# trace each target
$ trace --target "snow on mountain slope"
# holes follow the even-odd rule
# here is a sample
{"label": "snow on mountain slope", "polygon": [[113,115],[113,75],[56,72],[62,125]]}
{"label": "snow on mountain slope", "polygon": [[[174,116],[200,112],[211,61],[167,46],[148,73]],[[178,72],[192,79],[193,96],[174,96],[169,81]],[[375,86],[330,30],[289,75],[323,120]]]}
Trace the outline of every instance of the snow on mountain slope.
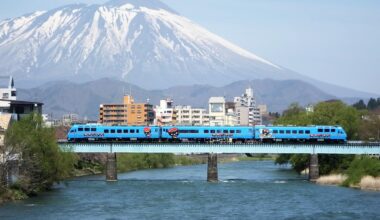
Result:
{"label": "snow on mountain slope", "polygon": [[101,5],[71,5],[43,12],[38,12],[13,19],[5,20],[0,23],[0,75],[14,75],[17,80],[23,80],[31,83],[65,79],[77,81],[86,81],[103,77],[113,77],[148,88],[164,88],[175,85],[210,84],[217,86],[243,79],[252,79],[269,78],[278,79],[301,78],[301,76],[269,62],[221,38],[178,14],[162,3],[155,0],[114,0]]}

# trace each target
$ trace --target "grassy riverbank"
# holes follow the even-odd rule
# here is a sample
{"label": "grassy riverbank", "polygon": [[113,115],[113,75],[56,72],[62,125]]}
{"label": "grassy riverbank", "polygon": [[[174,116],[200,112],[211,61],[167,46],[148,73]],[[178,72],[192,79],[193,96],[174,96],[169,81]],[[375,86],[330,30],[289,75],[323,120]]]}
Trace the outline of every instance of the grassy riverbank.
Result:
{"label": "grassy riverbank", "polygon": [[357,156],[350,164],[347,170],[340,174],[332,174],[321,176],[316,182],[320,184],[339,185],[349,187],[357,188],[367,190],[380,190],[380,160],[377,158],[366,156]]}

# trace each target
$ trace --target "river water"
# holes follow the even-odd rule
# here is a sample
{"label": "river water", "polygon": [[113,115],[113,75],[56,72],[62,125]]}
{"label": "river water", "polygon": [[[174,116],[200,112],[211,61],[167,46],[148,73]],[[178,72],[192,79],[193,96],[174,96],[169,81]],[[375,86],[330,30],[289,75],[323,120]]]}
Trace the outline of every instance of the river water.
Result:
{"label": "river water", "polygon": [[207,165],[200,165],[151,170],[146,170],[120,174],[118,182],[110,183],[104,182],[104,176],[95,176],[76,178],[65,182],[57,186],[51,191],[25,201],[10,203],[0,207],[0,219],[345,219],[380,219],[380,192],[373,192],[333,186],[321,186],[307,182],[305,176],[299,176],[288,167],[275,166],[272,161],[245,161],[233,163],[218,164],[220,183],[209,183],[205,182]]}

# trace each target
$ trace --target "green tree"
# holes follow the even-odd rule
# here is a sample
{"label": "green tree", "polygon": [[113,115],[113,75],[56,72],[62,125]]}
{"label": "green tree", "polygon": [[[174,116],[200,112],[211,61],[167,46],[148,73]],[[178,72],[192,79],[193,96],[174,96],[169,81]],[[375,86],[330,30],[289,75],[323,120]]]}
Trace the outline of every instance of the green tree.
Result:
{"label": "green tree", "polygon": [[359,122],[359,114],[357,110],[353,107],[347,105],[340,101],[333,101],[331,102],[323,102],[319,103],[314,107],[314,111],[312,115],[311,114],[312,120],[312,124],[319,125],[338,125],[342,126],[345,130],[347,134],[349,139],[355,138],[358,130]]}
{"label": "green tree", "polygon": [[275,124],[290,125],[308,125],[311,123],[311,119],[303,107],[302,107],[297,103],[292,103],[288,108],[288,109],[284,111],[282,117],[278,118],[275,122]]}
{"label": "green tree", "polygon": [[67,152],[62,152],[56,142],[54,134],[54,129],[45,127],[43,125],[41,116],[33,113],[19,121],[14,123],[7,131],[5,137],[5,146],[14,150],[15,155],[19,157],[20,163],[20,176],[18,184],[19,188],[27,194],[33,194],[49,188],[56,182],[58,182],[64,178],[70,176],[74,169],[74,165],[76,161],[76,157],[74,154]]}
{"label": "green tree", "polygon": [[379,106],[376,99],[374,98],[370,98],[367,105],[369,111],[370,110],[375,110],[378,106],[379,108]]}
{"label": "green tree", "polygon": [[[314,108],[314,112],[306,113],[302,107],[297,104],[293,104],[284,112],[283,116],[276,121],[277,124],[307,125],[341,125],[345,130],[349,138],[356,137],[358,130],[359,122],[359,113],[355,108],[347,105],[340,101],[331,101],[327,102],[322,102],[317,104]],[[337,155],[319,155],[320,174],[327,174],[331,172],[347,169],[349,163],[353,160],[353,156]],[[280,155],[275,162],[281,164],[289,162],[296,171],[300,172],[308,167],[309,163],[309,155]]]}
{"label": "green tree", "polygon": [[362,110],[367,109],[367,106],[362,99],[357,102],[358,103],[353,104],[353,107],[357,109],[358,110]]}

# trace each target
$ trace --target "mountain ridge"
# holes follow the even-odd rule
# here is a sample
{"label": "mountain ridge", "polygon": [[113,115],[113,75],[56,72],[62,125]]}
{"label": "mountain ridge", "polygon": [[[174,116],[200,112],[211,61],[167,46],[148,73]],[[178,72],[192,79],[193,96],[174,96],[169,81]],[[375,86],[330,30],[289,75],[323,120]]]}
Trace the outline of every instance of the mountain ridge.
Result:
{"label": "mountain ridge", "polygon": [[99,106],[100,104],[109,103],[121,103],[123,94],[131,92],[137,102],[146,102],[148,98],[153,105],[158,105],[160,99],[164,99],[168,97],[173,98],[175,105],[191,105],[194,107],[202,107],[207,109],[208,101],[211,96],[225,96],[227,100],[232,101],[233,97],[239,96],[249,87],[253,87],[256,98],[258,104],[267,104],[269,111],[276,112],[281,112],[294,102],[298,102],[302,105],[304,105],[326,100],[335,99],[336,97],[328,94],[309,84],[298,80],[289,80],[281,81],[269,79],[238,81],[225,86],[218,87],[206,85],[177,86],[161,90],[146,90],[138,86],[121,81],[108,78],[106,78],[84,83],[76,83],[67,81],[53,82],[48,83],[42,86],[31,89],[18,89],[18,98],[22,100],[31,100],[44,102],[44,113],[51,113],[58,118],[63,114],[74,113],[81,115],[82,117],[86,116],[91,119],[97,119]]}

